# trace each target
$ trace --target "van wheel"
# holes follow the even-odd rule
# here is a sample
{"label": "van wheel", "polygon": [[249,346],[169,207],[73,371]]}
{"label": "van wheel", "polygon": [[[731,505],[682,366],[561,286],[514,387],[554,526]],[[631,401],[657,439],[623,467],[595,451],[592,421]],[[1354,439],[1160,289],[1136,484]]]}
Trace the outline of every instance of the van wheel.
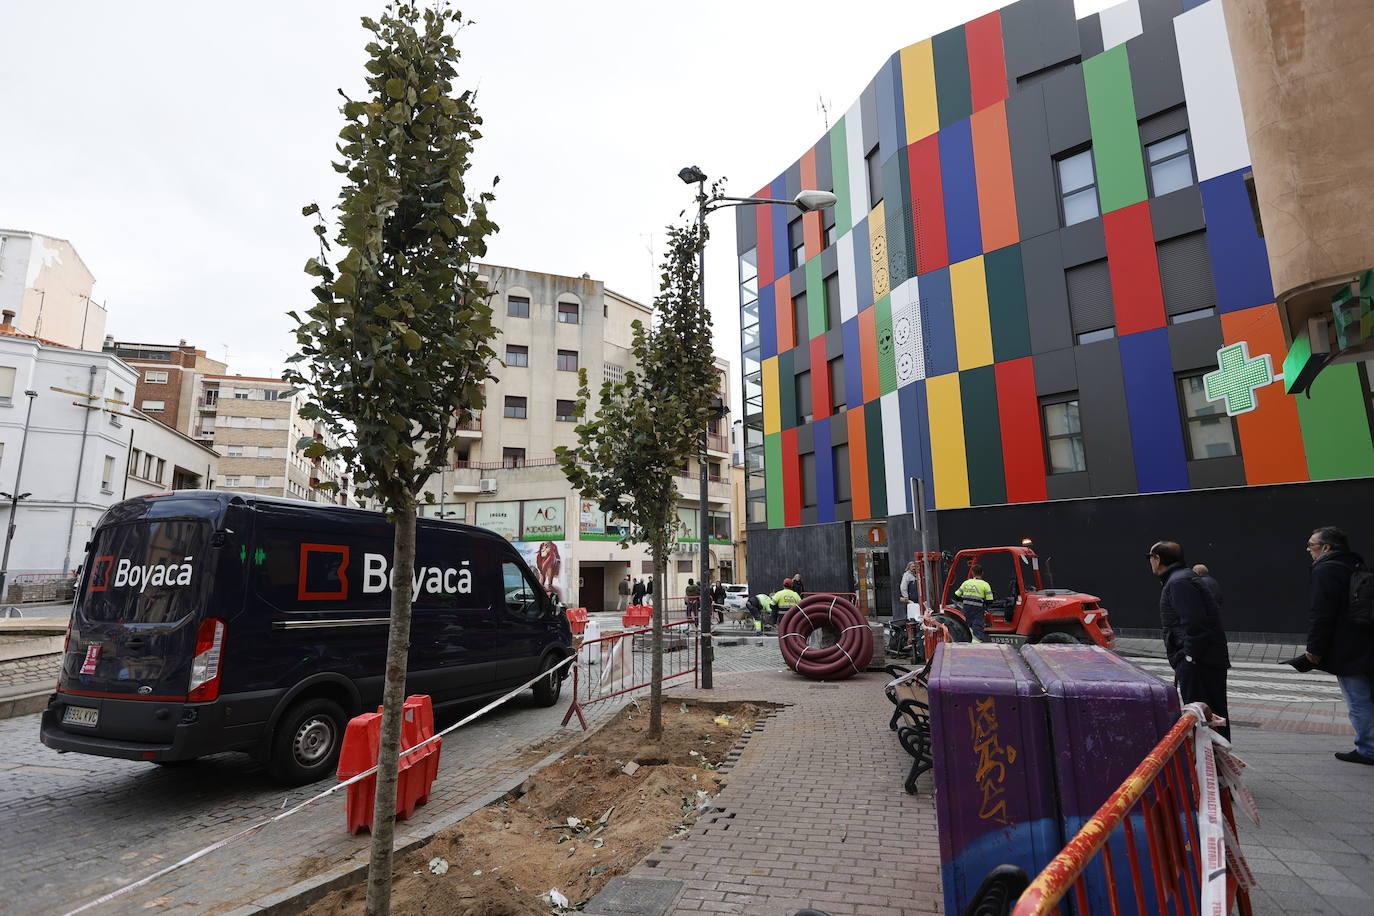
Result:
{"label": "van wheel", "polygon": [[1037,641],[1041,644],[1063,644],[1074,645],[1079,644],[1079,640],[1069,633],[1060,631],[1055,631],[1044,635]]}
{"label": "van wheel", "polygon": [[346,721],[345,712],[334,702],[324,698],[313,698],[294,705],[282,717],[274,733],[272,752],[267,768],[274,780],[287,785],[300,785],[316,781],[330,775],[336,767]]}
{"label": "van wheel", "polygon": [[562,660],[556,656],[551,655],[543,662],[543,669],[546,673],[540,680],[535,683],[533,690],[536,704],[542,707],[551,707],[557,703],[561,694],[562,678],[563,670],[551,671]]}
{"label": "van wheel", "polygon": [[946,614],[935,615],[935,620],[945,625],[949,632],[951,639],[956,642],[972,642],[972,631],[964,621],[952,615]]}

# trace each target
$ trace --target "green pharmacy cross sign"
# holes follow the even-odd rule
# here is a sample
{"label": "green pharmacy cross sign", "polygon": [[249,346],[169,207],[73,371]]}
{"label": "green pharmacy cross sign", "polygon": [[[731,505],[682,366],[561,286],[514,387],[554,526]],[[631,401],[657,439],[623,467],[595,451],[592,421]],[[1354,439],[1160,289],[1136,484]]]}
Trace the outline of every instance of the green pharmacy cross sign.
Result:
{"label": "green pharmacy cross sign", "polygon": [[1242,341],[1217,350],[1218,369],[1203,376],[1204,392],[1207,400],[1224,400],[1226,413],[1231,417],[1255,410],[1257,406],[1256,390],[1283,378],[1274,375],[1271,356],[1267,353],[1251,358],[1246,341]]}

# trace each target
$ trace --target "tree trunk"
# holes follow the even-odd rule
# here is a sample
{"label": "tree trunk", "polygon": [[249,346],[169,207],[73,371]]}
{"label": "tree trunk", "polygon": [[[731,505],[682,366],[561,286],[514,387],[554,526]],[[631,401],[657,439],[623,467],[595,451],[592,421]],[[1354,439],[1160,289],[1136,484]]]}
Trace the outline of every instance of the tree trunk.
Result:
{"label": "tree trunk", "polygon": [[655,594],[653,607],[652,656],[650,710],[648,737],[657,741],[663,734],[662,701],[663,653],[663,627],[666,616],[666,577],[664,573],[664,564],[667,551],[663,538],[660,534],[655,537],[652,548],[654,567],[653,575]]}
{"label": "tree trunk", "polygon": [[392,867],[399,750],[409,647],[416,534],[416,511],[413,503],[394,513],[394,562],[391,586],[391,615],[388,637],[382,719],[365,910],[367,916],[388,916],[392,882]]}

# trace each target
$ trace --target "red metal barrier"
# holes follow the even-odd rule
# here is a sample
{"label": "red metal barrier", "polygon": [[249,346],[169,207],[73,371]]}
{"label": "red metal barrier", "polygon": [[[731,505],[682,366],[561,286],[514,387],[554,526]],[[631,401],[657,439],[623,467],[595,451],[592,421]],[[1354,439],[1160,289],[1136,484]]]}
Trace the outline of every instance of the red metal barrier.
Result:
{"label": "red metal barrier", "polygon": [[[575,714],[584,730],[588,727],[583,708],[592,704],[649,687],[652,682],[652,627],[640,627],[612,633],[593,640],[584,640],[573,665],[572,700],[561,724],[565,727]],[[699,643],[696,621],[688,619],[666,624],[662,627],[663,651],[662,682],[666,682],[692,675],[694,687],[697,683]]]}
{"label": "red metal barrier", "polygon": [[[1203,861],[1204,855],[1214,859],[1224,853],[1199,833],[1200,791],[1194,757],[1198,729],[1207,727],[1197,715],[1187,712],[1019,897],[1011,916],[1036,916],[1064,912],[1059,904],[1072,892],[1074,913],[1089,914],[1083,871],[1099,860],[1105,873],[1112,915],[1124,912],[1145,913],[1147,895],[1159,912],[1198,915],[1203,884],[1217,870]],[[1248,870],[1225,839],[1221,839],[1227,866],[1224,911],[1228,914],[1237,902],[1242,916],[1251,914]],[[1226,834],[1236,836],[1231,791],[1224,785],[1216,785]],[[1109,842],[1116,836],[1123,837],[1128,862],[1114,862]],[[1142,824],[1145,832],[1143,849],[1138,834]]]}

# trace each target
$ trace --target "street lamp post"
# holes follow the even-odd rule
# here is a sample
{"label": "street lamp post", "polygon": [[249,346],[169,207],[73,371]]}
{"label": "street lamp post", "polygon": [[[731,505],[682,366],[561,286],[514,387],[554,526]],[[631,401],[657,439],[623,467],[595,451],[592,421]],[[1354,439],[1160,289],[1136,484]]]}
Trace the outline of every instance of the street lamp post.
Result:
{"label": "street lamp post", "polygon": [[[804,213],[834,207],[837,201],[836,195],[828,191],[802,190],[792,200],[751,197],[734,197],[716,193],[708,194],[705,187],[706,173],[694,165],[680,169],[678,176],[685,184],[697,184],[698,222],[698,301],[702,313],[706,311],[705,274],[706,215],[714,210],[726,207],[765,205],[794,206]],[[704,688],[713,688],[712,675],[713,648],[712,637],[712,606],[709,593],[709,515],[707,485],[707,459],[708,433],[703,433],[700,475],[700,545],[701,551],[700,574],[701,683]],[[722,403],[713,415],[716,420],[724,416],[728,409]],[[705,356],[714,365],[713,353]]]}
{"label": "street lamp post", "polygon": [[10,511],[2,558],[0,558],[0,601],[5,598],[8,575],[8,564],[12,542],[17,526],[16,520],[20,501],[30,496],[30,493],[20,493],[20,487],[28,440],[33,403],[37,395],[37,390],[26,390],[24,393],[28,399],[26,416],[12,493],[0,493],[10,501]]}

